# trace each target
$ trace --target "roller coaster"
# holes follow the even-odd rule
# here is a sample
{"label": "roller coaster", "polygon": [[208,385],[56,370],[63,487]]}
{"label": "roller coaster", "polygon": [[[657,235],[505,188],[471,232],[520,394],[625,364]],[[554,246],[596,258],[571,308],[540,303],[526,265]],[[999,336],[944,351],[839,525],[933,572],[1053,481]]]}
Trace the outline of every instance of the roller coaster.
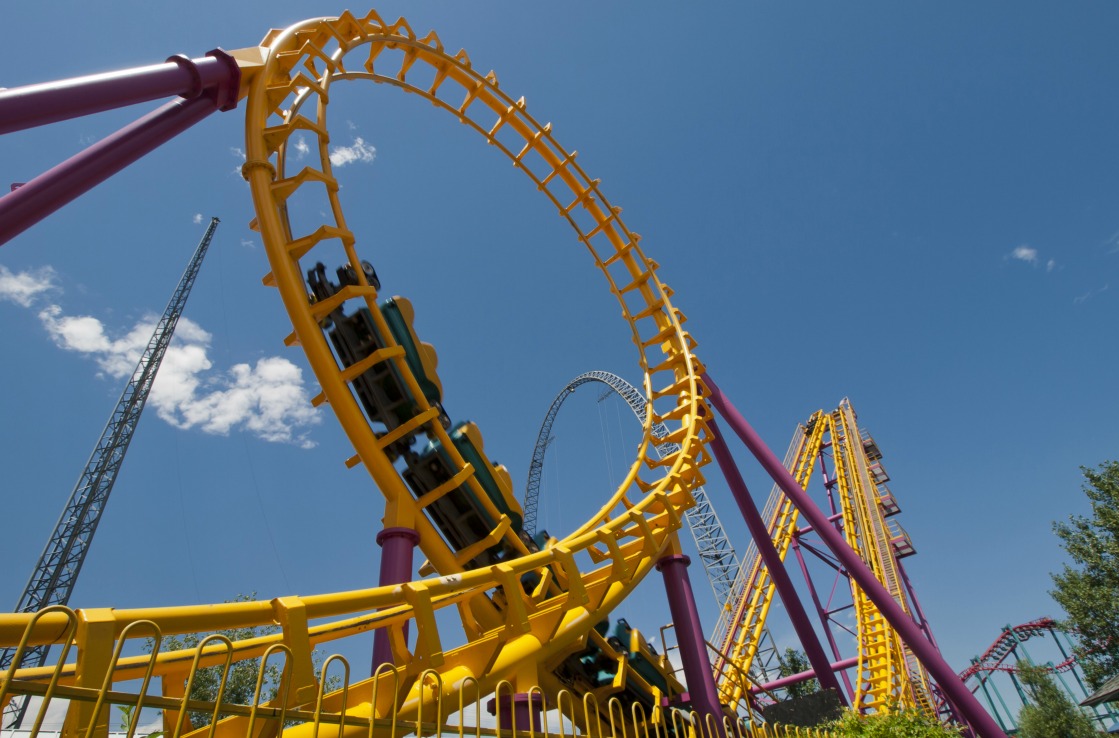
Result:
{"label": "roller coaster", "polygon": [[[354,450],[346,465],[365,469],[386,501],[379,586],[355,591],[199,606],[125,610],[50,608],[38,613],[0,615],[0,646],[16,647],[16,658],[0,683],[0,704],[22,695],[42,698],[30,733],[38,734],[51,701],[66,701],[66,736],[104,736],[109,730],[109,705],[133,706],[127,735],[136,734],[144,710],[161,710],[165,735],[340,737],[498,730],[622,735],[627,728],[665,735],[783,735],[760,720],[749,674],[774,592],[782,598],[820,683],[861,711],[934,710],[938,699],[982,738],[1004,735],[942,658],[906,591],[896,560],[902,556],[850,405],[810,419],[789,469],[769,450],[700,363],[685,319],[634,232],[569,150],[489,73],[479,73],[465,51],[449,52],[436,32],[420,36],[405,22],[347,13],[268,32],[259,46],[71,81],[0,91],[0,133],[171,95],[177,99],[0,199],[0,242],[5,242],[68,201],[214,111],[245,107],[246,178],[270,267],[263,284],[276,289],[293,327],[286,345],[301,347],[322,390],[312,403],[331,407]],[[444,397],[434,348],[420,340],[408,298],[384,299],[374,267],[360,257],[329,157],[328,103],[335,83],[385,84],[426,100],[506,156],[574,230],[617,300],[637,351],[645,405],[641,441],[623,482],[583,524],[559,538],[531,535],[505,467],[490,462],[480,428]],[[713,669],[708,657],[678,535],[712,460],[717,460],[755,539],[740,568]],[[856,678],[845,696],[826,656],[784,569],[783,556],[806,529],[849,580],[857,618]],[[639,632],[606,619],[654,568],[662,574],[683,664],[683,682]],[[284,664],[277,694],[264,694],[262,673],[253,702],[238,705],[218,696],[202,701],[191,692],[200,669],[250,660]],[[766,516],[755,509],[719,429],[725,422],[778,485]],[[317,669],[315,650],[370,630],[375,633],[371,677],[352,676],[350,663],[334,655]],[[814,463],[824,465],[835,506],[829,516],[808,497],[804,486]],[[56,664],[21,669],[21,653],[45,643],[61,646]],[[296,165],[288,149],[294,133],[313,138],[317,162]],[[231,642],[223,629],[278,625],[277,634]],[[163,649],[164,638],[197,633],[197,648]],[[491,695],[496,727],[482,726],[479,706]],[[416,547],[425,557],[414,580]]]}
{"label": "roller coaster", "polygon": [[[972,658],[971,665],[958,675],[973,692],[982,694],[990,711],[1003,729],[1012,733],[1017,730],[1016,719],[1021,705],[1032,703],[1018,676],[1019,667],[1023,662],[1039,666],[1055,678],[1061,690],[1079,704],[1091,695],[1081,672],[1070,635],[1057,622],[1049,618],[1041,618],[1014,626],[1006,625],[991,645],[979,656]],[[1119,723],[1119,713],[1109,704],[1090,707],[1090,713],[1102,731],[1115,730]],[[1004,691],[1012,695],[1008,704]],[[1052,655],[1056,660],[1042,661]],[[1026,644],[1033,641],[1029,649]]]}

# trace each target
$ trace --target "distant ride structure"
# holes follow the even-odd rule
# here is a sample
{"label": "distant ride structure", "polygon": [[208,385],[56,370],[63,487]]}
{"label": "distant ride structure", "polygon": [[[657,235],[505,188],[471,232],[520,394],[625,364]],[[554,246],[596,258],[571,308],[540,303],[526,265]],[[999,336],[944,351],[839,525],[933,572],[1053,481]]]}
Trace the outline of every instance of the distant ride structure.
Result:
{"label": "distant ride structure", "polygon": [[[1022,705],[1032,703],[1028,691],[1024,689],[1017,676],[1018,668],[1023,662],[1044,668],[1074,703],[1082,703],[1093,693],[1087,686],[1077,658],[1074,645],[1067,631],[1056,621],[1050,618],[1039,618],[1016,626],[1006,625],[982,655],[972,658],[970,666],[959,673],[959,677],[977,695],[982,694],[992,715],[1005,731],[1016,731],[1018,714]],[[1119,712],[1113,704],[1104,703],[1086,709],[1102,732],[1115,732],[1119,725]]]}
{"label": "distant ride structure", "polygon": [[[827,643],[826,659],[845,668],[839,669],[849,703],[865,712],[902,708],[933,712],[935,700],[931,681],[924,666],[874,604],[815,535],[813,525],[803,525],[799,510],[779,488],[774,488],[762,516],[777,558],[783,562],[791,551],[805,580]],[[801,488],[808,488],[814,472],[821,477],[829,526],[843,535],[848,544],[873,571],[893,599],[921,629],[930,644],[936,644],[900,560],[914,553],[912,542],[894,517],[901,509],[885,484],[889,479],[881,463],[882,454],[873,438],[859,427],[851,402],[845,398],[833,412],[818,411],[795,430],[785,463]],[[754,546],[744,562],[733,603],[723,612],[712,639],[721,654],[714,661],[722,701],[732,705],[750,697],[752,687],[738,678],[752,663],[764,624],[778,589],[765,558]],[[805,555],[820,559],[832,574],[832,581],[818,583],[810,576]],[[842,648],[844,633],[856,636],[859,646],[853,657]],[[856,623],[854,631],[837,616],[853,611]],[[847,677],[846,668],[855,667],[855,679]],[[817,645],[805,642],[806,652]],[[849,597],[838,596],[846,589]]]}
{"label": "distant ride structure", "polygon": [[[592,383],[605,385],[626,403],[639,423],[645,424],[648,404],[643,394],[625,379],[609,371],[594,370],[580,375],[571,380],[554,398],[541,425],[531,459],[523,499],[525,528],[532,535],[536,530],[536,514],[538,508],[545,457],[552,434],[553,425],[564,402],[581,386]],[[696,504],[684,514],[719,608],[723,608],[730,597],[739,568],[739,561],[729,537],[703,487],[699,486],[691,491]],[[671,441],[656,445],[657,452],[663,457],[676,453],[678,449]],[[663,423],[651,428],[654,439],[664,439],[669,431]]]}
{"label": "distant ride structure", "polygon": [[[821,684],[839,694],[841,688],[789,582],[777,543],[794,538],[788,522],[796,510],[851,581],[860,623],[854,705],[865,712],[930,707],[929,678],[979,737],[996,738],[1004,734],[950,669],[911,608],[873,485],[855,459],[841,527],[807,496],[803,485],[765,445],[700,363],[683,314],[620,212],[545,125],[501,89],[495,74],[478,72],[464,50],[452,55],[434,31],[421,37],[405,22],[347,13],[270,31],[258,46],[193,61],[183,58],[128,74],[82,81],[113,103],[79,104],[82,113],[174,93],[183,97],[65,164],[66,188],[53,170],[0,199],[0,242],[209,112],[246,101],[246,178],[271,269],[263,283],[277,289],[294,329],[285,344],[302,348],[323,390],[312,402],[329,405],[355,449],[346,466],[365,468],[385,500],[379,587],[350,592],[154,610],[72,610],[66,607],[0,617],[0,644],[17,647],[17,664],[30,647],[67,644],[55,666],[8,671],[0,685],[0,703],[20,693],[45,696],[33,733],[55,694],[71,699],[64,734],[91,738],[108,732],[108,704],[132,704],[131,736],[145,707],[160,707],[167,736],[200,735],[189,713],[212,710],[215,736],[283,734],[288,737],[394,735],[401,720],[425,735],[447,716],[491,694],[499,725],[534,730],[551,710],[580,731],[623,717],[670,735],[758,735],[748,679],[712,671],[677,533],[714,454],[753,533],[766,572],[739,599],[758,603],[779,591]],[[409,300],[382,297],[380,282],[357,253],[358,236],[348,228],[329,156],[328,102],[333,85],[348,82],[386,84],[420,97],[468,127],[512,161],[572,227],[617,299],[638,353],[646,409],[636,458],[616,491],[586,522],[561,538],[537,541],[528,534],[507,474],[485,454],[481,428],[446,409],[434,348],[420,341]],[[602,633],[602,622],[653,569],[662,576],[683,662],[688,700],[632,628]],[[191,702],[190,687],[199,668],[276,655],[284,659],[283,687],[272,700],[243,705]],[[347,664],[342,688],[328,694],[312,657],[315,646],[374,631],[373,675],[352,682]],[[720,422],[739,438],[789,500],[770,535],[726,449]],[[15,110],[43,107],[42,119],[60,120],[58,86],[0,91],[0,132]],[[198,648],[160,652],[159,636],[270,624],[281,627],[278,634],[234,643],[209,635]],[[754,617],[735,617],[730,663],[746,664],[755,654],[764,607]],[[855,444],[853,411],[824,421],[834,443]],[[312,155],[293,167],[286,148],[295,133],[310,138]],[[155,654],[123,656],[126,640],[156,634]],[[134,679],[143,682],[133,694],[113,691]],[[625,682],[635,673],[645,683],[632,691]],[[416,576],[415,548],[426,557]],[[146,693],[154,679],[162,694]]]}
{"label": "distant ride structure", "polygon": [[[151,336],[60,516],[14,610],[20,613],[34,613],[49,607],[67,605],[101,519],[163,359],[220,221],[214,216],[208,225]],[[18,665],[24,668],[42,667],[46,660],[51,645],[42,643],[25,651]],[[21,721],[27,706],[27,700],[10,702],[4,713],[4,724]],[[0,650],[0,671],[6,671],[13,666],[16,649],[9,647]]]}

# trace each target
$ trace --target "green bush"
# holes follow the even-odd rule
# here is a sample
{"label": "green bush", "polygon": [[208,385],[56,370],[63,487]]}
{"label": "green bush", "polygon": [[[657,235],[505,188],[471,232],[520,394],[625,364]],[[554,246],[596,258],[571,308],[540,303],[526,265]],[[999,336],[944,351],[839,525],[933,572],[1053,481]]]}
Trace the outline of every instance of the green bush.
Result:
{"label": "green bush", "polygon": [[837,738],[959,738],[960,730],[953,726],[946,726],[934,718],[920,713],[909,711],[863,716],[854,711],[847,711],[840,719],[823,728]]}

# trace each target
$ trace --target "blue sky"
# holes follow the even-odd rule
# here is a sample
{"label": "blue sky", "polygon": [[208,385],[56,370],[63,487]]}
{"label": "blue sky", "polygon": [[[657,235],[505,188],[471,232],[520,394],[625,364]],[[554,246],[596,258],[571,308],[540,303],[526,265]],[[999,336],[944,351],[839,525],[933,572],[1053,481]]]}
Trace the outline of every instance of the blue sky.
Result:
{"label": "blue sky", "polygon": [[[780,454],[796,423],[848,396],[879,442],[919,555],[906,563],[947,658],[958,670],[990,643],[1002,625],[1060,613],[1045,591],[1062,560],[1050,522],[1086,510],[1077,468],[1116,457],[1115,323],[1119,284],[1119,107],[1114,50],[1119,11],[1111,4],[950,4],[718,3],[697,10],[671,4],[535,4],[382,3],[384,17],[406,16],[418,31],[435,28],[449,48],[463,47],[553,129],[614,202],[674,290],[709,371]],[[14,603],[122,387],[146,320],[161,312],[211,214],[224,220],[188,306],[163,388],[145,414],[72,602],[83,607],[214,602],[255,590],[261,597],[364,587],[375,581],[380,494],[342,461],[351,453],[333,418],[304,402],[317,391],[299,353],[281,343],[290,330],[276,295],[259,283],[268,266],[254,233],[248,190],[238,174],[242,113],[218,114],[0,248],[0,315],[9,351],[0,366],[5,517],[0,597]],[[387,291],[413,299],[420,336],[436,346],[450,415],[479,422],[489,452],[523,481],[539,424],[555,393],[576,374],[602,368],[639,382],[628,333],[593,263],[549,204],[481,139],[419,100],[363,84],[332,100],[333,142],[352,154],[340,173],[348,216]],[[252,9],[206,1],[185,5],[53,3],[51,12],[16,5],[4,12],[12,33],[0,52],[1,85],[8,87],[161,61],[169,55],[254,45],[269,29],[343,8],[280,1]],[[566,405],[549,471],[555,526],[574,525],[608,485],[602,427],[627,421],[588,390]],[[153,107],[149,105],[0,138],[2,182],[24,181]],[[627,614],[653,629],[669,618],[655,589],[645,585]],[[734,536],[745,535],[712,468],[709,491]],[[697,565],[691,570],[711,627],[715,618]],[[746,478],[760,499],[770,485],[745,463]]]}

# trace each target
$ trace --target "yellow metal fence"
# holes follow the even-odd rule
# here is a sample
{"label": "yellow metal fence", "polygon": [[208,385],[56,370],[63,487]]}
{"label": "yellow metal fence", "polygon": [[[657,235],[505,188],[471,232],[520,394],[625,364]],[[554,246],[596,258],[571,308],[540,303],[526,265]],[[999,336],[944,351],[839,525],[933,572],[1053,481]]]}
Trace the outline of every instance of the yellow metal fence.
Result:
{"label": "yellow metal fence", "polygon": [[[496,704],[511,705],[515,691],[510,681],[499,682],[496,693],[483,694],[477,681],[470,676],[448,689],[438,671],[381,668],[375,678],[352,682],[350,664],[341,654],[322,659],[312,689],[294,687],[299,680],[288,646],[272,642],[256,660],[250,661],[251,698],[234,701],[231,674],[238,645],[218,633],[204,638],[195,648],[159,654],[159,639],[148,642],[153,654],[127,656],[121,652],[129,634],[123,634],[109,660],[101,686],[82,686],[77,662],[66,662],[76,649],[58,645],[59,658],[51,667],[17,670],[18,658],[0,679],[0,704],[5,707],[4,738],[41,738],[60,734],[65,738],[242,738],[399,738],[435,736],[537,738],[747,738],[828,737],[824,730],[751,723],[746,719],[702,720],[696,713],[670,707],[648,709],[645,705],[612,695],[602,701],[594,694],[579,695],[565,688],[548,694],[534,686],[523,699],[545,706],[535,721],[522,719],[517,726],[510,710],[494,710]],[[24,699],[29,705],[17,730],[9,724]],[[401,710],[404,695],[423,695],[411,710]],[[162,666],[173,655],[188,668],[169,671]],[[225,651],[225,657],[212,667],[214,647]],[[201,682],[210,682],[210,693],[197,689]],[[124,668],[132,678],[122,681],[119,677]]]}

